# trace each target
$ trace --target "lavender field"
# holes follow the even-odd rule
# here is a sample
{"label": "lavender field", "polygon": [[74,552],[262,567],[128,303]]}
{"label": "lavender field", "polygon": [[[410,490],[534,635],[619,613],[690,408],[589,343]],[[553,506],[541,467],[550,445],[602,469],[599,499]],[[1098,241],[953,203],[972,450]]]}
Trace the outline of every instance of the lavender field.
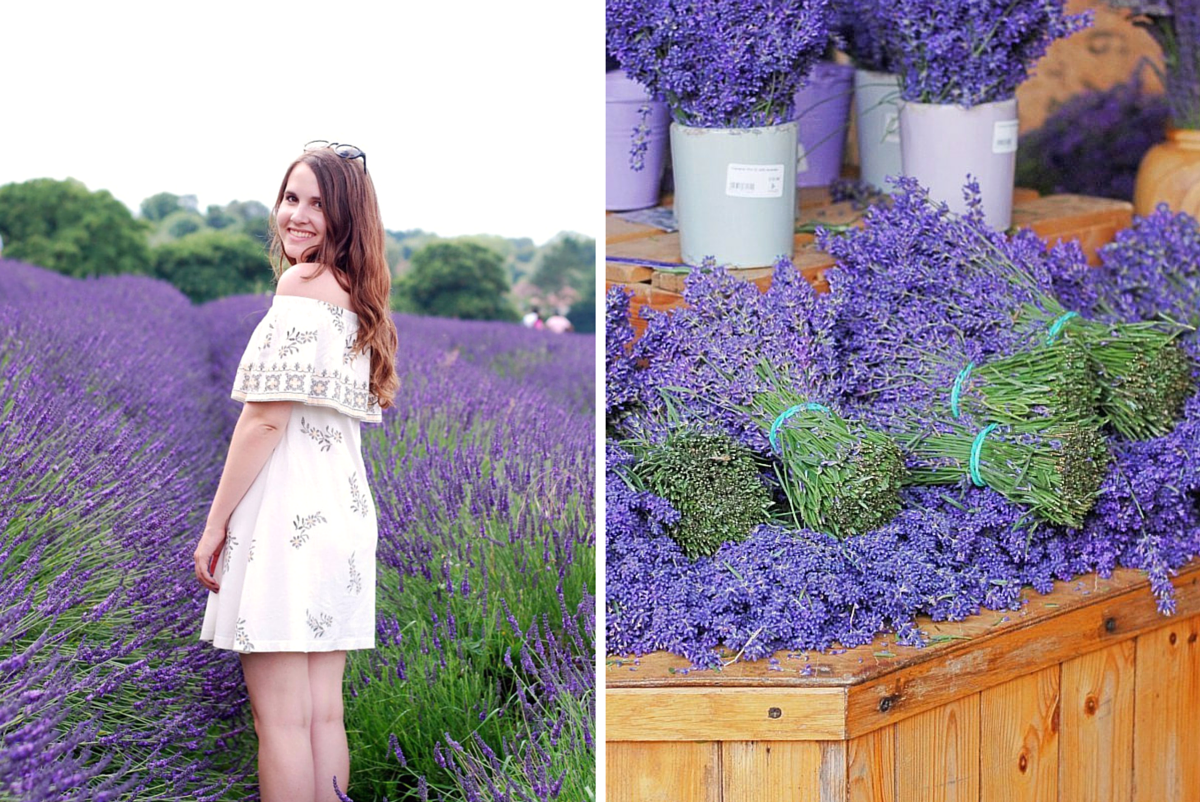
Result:
{"label": "lavender field", "polygon": [[[196,641],[205,597],[192,576],[191,559],[240,406],[227,396],[237,362],[253,328],[269,306],[270,296],[237,296],[197,307],[164,282],[130,276],[80,281],[9,260],[0,263],[0,800],[254,799],[254,732],[237,657]],[[400,390],[382,425],[363,427],[365,457],[380,520],[377,650],[352,653],[348,664],[346,721],[353,764],[349,800],[594,800],[594,336],[555,336],[510,325],[398,316]]]}

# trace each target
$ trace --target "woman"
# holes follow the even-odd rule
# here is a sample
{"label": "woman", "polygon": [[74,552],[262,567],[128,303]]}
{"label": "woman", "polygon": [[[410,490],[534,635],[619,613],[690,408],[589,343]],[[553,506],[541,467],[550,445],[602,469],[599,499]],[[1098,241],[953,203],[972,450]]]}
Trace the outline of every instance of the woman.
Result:
{"label": "woman", "polygon": [[200,639],[240,653],[259,742],[259,779],[263,802],[335,800],[334,781],[348,789],[349,757],[342,715],[342,683],[347,650],[374,647],[376,515],[361,455],[359,422],[379,422],[381,408],[390,407],[398,384],[393,363],[398,339],[389,312],[390,275],[384,255],[384,231],[364,154],[353,146],[312,142],[284,175],[272,217],[272,254],[278,286],[270,309],[256,328],[239,366],[232,397],[244,402],[203,534],[194,553],[195,575],[210,592]]}

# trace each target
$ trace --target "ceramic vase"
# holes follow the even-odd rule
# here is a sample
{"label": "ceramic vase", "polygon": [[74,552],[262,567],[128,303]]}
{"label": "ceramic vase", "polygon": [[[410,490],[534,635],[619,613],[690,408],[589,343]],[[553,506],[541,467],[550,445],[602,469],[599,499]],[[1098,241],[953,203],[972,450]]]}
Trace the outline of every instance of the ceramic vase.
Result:
{"label": "ceramic vase", "polygon": [[1185,212],[1194,217],[1200,217],[1200,130],[1182,129],[1168,129],[1166,141],[1154,145],[1143,157],[1136,176],[1134,198],[1134,213],[1141,216],[1149,215],[1159,203],[1165,203],[1175,212]]}

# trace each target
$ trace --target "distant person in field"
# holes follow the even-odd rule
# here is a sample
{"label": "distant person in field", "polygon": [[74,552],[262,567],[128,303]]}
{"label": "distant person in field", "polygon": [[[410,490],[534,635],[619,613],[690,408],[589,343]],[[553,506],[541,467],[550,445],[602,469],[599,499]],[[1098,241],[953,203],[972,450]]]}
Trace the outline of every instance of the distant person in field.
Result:
{"label": "distant person in field", "polygon": [[527,328],[540,328],[541,321],[539,308],[537,306],[533,306],[527,314],[522,318],[522,324]]}
{"label": "distant person in field", "polygon": [[355,147],[321,141],[309,144],[286,171],[272,214],[272,258],[278,285],[271,306],[255,329],[238,368],[232,398],[244,402],[205,528],[194,553],[195,577],[209,592],[200,639],[239,653],[258,737],[259,783],[263,802],[336,801],[334,782],[344,791],[349,787],[350,762],[343,719],[343,679],[347,650],[374,648],[376,512],[361,453],[360,422],[379,423],[382,409],[391,406],[398,386],[394,363],[398,337],[389,312],[390,274],[385,258],[385,234],[365,155]]}
{"label": "distant person in field", "polygon": [[544,326],[553,333],[560,334],[573,330],[573,326],[567,318],[560,314],[555,314],[547,319]]}

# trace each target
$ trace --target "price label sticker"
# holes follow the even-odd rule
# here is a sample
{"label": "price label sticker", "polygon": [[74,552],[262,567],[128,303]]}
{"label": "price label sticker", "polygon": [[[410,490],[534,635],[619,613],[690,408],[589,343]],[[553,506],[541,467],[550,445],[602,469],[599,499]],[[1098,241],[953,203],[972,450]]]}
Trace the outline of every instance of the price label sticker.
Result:
{"label": "price label sticker", "polygon": [[1018,132],[1019,122],[1015,120],[994,122],[992,150],[995,154],[1016,152],[1018,147]]}
{"label": "price label sticker", "polygon": [[729,163],[727,168],[726,195],[732,197],[755,198],[782,198],[785,173],[785,164],[743,164]]}

